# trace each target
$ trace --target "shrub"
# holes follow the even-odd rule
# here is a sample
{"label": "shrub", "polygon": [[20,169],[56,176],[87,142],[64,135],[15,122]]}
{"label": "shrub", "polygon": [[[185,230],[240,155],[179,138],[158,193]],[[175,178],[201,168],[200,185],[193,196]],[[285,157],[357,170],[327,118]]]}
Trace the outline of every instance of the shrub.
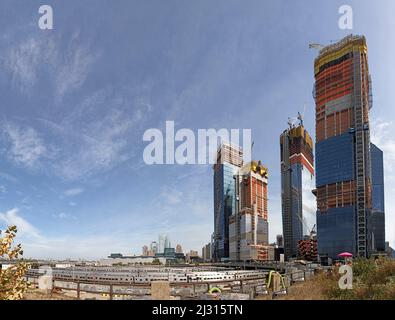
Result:
{"label": "shrub", "polygon": [[[24,293],[28,287],[28,284],[25,278],[25,274],[28,268],[28,264],[24,262],[20,262],[15,264],[4,270],[0,268],[0,300],[11,300],[22,299]],[[18,258],[24,254],[20,244],[15,247],[11,247],[17,232],[16,226],[10,226],[5,232],[3,237],[0,238],[0,258],[8,260],[13,260]]]}
{"label": "shrub", "polygon": [[381,300],[382,299],[395,299],[395,261],[387,258],[371,259],[367,259],[357,258],[353,263],[353,289],[349,290],[341,290],[338,286],[338,281],[340,277],[337,267],[332,269],[328,274],[323,273],[317,276],[317,280],[325,296],[329,299],[339,299],[343,300],[354,299],[360,300],[369,299]]}

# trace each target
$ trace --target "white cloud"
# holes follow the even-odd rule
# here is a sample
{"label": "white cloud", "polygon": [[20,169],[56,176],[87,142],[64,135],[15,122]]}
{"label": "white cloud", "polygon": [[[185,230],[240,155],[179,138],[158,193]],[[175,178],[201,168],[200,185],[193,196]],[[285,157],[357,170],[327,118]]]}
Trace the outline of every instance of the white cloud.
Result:
{"label": "white cloud", "polygon": [[382,119],[377,119],[372,122],[371,127],[373,128],[371,134],[371,141],[380,148],[384,152],[384,156],[385,166],[386,175],[390,174],[391,178],[393,178],[392,174],[395,174],[395,137],[393,134],[393,128],[395,124],[391,121],[386,121]]}
{"label": "white cloud", "polygon": [[7,192],[7,190],[5,186],[4,185],[0,185],[0,194],[3,194]]}
{"label": "white cloud", "polygon": [[79,34],[72,35],[71,40],[68,45],[62,47],[62,36],[56,35],[47,37],[33,36],[28,36],[18,43],[8,49],[4,54],[1,61],[5,71],[9,73],[15,86],[19,88],[24,92],[28,91],[33,88],[42,78],[49,78],[50,84],[54,86],[54,91],[55,96],[58,101],[62,99],[64,95],[80,88],[84,83],[91,69],[92,65],[97,60],[97,55],[90,52],[89,48],[86,44],[79,41]]}
{"label": "white cloud", "polygon": [[164,187],[163,187],[161,192],[160,195],[161,200],[162,200],[168,204],[171,205],[177,204],[181,202],[183,193],[180,191],[174,188],[168,187],[170,186],[166,186]]}
{"label": "white cloud", "polygon": [[10,182],[15,183],[18,181],[15,177],[7,173],[3,172],[0,171],[0,178],[2,178]]}
{"label": "white cloud", "polygon": [[67,56],[65,59],[63,64],[60,64],[55,76],[56,80],[56,87],[57,97],[61,98],[68,92],[77,89],[82,86],[82,85],[86,79],[90,69],[90,66],[95,62],[96,58],[89,51],[86,47],[74,45],[68,49]]}
{"label": "white cloud", "polygon": [[82,193],[83,191],[84,193],[84,189],[80,188],[71,188],[73,189],[69,189],[65,191],[64,190],[64,194],[67,196],[75,196]]}
{"label": "white cloud", "polygon": [[[32,257],[37,258],[63,258],[67,257],[84,258],[102,258],[112,251],[113,247],[127,251],[127,241],[123,238],[118,240],[119,237],[94,235],[95,236],[75,236],[67,235],[60,237],[46,237],[42,235],[37,228],[21,216],[18,209],[14,208],[4,213],[0,213],[0,229],[4,229],[10,225],[16,225],[18,230],[17,233],[17,242],[22,244],[24,251],[24,257],[28,258]],[[74,217],[64,213],[60,213],[56,215],[59,219],[67,219]]]}
{"label": "white cloud", "polygon": [[276,236],[280,234],[283,234],[282,225],[282,215],[281,202],[281,198],[275,197],[271,197],[269,192],[268,209],[268,214],[269,236],[269,242],[272,243],[276,241]]}
{"label": "white cloud", "polygon": [[21,127],[14,123],[10,122],[3,122],[3,138],[9,146],[7,153],[7,157],[12,161],[18,165],[30,168],[34,168],[42,157],[48,157],[49,153],[43,141],[36,131],[30,127]]}
{"label": "white cloud", "polygon": [[20,215],[19,214],[19,210],[18,208],[14,208],[4,213],[0,213],[0,221],[2,221],[8,226],[12,225],[16,225],[18,230],[18,236],[32,238],[30,237],[36,238],[40,238],[40,234],[38,230],[31,224]]}
{"label": "white cloud", "polygon": [[61,212],[59,213],[51,215],[53,216],[53,218],[65,220],[72,219],[72,220],[76,220],[77,218],[73,215],[68,214],[64,212]]}
{"label": "white cloud", "polygon": [[23,90],[34,85],[37,79],[37,69],[42,60],[42,43],[33,38],[29,38],[24,42],[15,47],[11,47],[4,57],[4,65],[11,75],[13,80],[14,84],[20,85]]}
{"label": "white cloud", "polygon": [[394,124],[392,121],[387,121],[379,118],[372,121],[371,126],[372,129],[371,134],[371,141],[383,151],[384,159],[385,200],[386,238],[394,249],[395,247],[395,199],[393,195],[395,191],[395,138],[392,131]]}
{"label": "white cloud", "polygon": [[3,127],[0,131],[2,140],[4,141],[0,150],[13,164],[31,169],[45,169],[46,174],[57,176],[66,180],[76,180],[88,177],[97,173],[103,173],[128,160],[135,155],[136,146],[131,144],[137,131],[142,125],[151,107],[146,101],[138,100],[134,106],[134,112],[130,112],[130,100],[117,92],[114,97],[110,91],[91,96],[78,105],[66,116],[59,122],[40,118],[31,120],[28,125],[22,122],[3,121]]}

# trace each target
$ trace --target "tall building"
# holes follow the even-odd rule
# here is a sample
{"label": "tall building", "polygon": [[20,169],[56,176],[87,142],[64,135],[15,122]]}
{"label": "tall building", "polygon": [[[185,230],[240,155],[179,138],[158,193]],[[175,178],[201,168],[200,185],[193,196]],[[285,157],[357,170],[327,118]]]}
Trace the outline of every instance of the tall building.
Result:
{"label": "tall building", "polygon": [[370,227],[372,238],[372,252],[385,252],[385,218],[384,195],[384,179],[383,156],[383,152],[376,145],[372,144],[370,145],[371,151],[371,161],[372,183],[372,212],[370,218]]}
{"label": "tall building", "polygon": [[144,245],[142,248],[142,256],[148,256],[148,250],[149,252],[148,247],[149,246]]}
{"label": "tall building", "polygon": [[157,255],[155,254],[158,253],[158,245],[156,241],[153,241],[152,243],[151,241],[150,250],[153,255]]}
{"label": "tall building", "polygon": [[316,165],[317,229],[318,251],[319,255],[336,258],[339,253],[347,251],[355,255],[365,257],[369,255],[370,239],[368,228],[368,218],[372,209],[371,192],[372,185],[370,171],[370,140],[369,111],[372,106],[370,77],[368,69],[367,46],[365,37],[350,35],[338,42],[321,49],[314,63],[314,70],[315,80],[314,95],[316,106]]}
{"label": "tall building", "polygon": [[235,177],[236,183],[236,212],[229,218],[229,238],[230,240],[229,251],[231,261],[263,261],[274,260],[274,248],[268,245],[268,200],[267,196],[268,176],[268,170],[259,162],[253,161],[244,165],[238,172]]}
{"label": "tall building", "polygon": [[161,254],[165,252],[165,249],[170,248],[171,248],[171,244],[168,235],[164,234],[160,234],[162,235],[159,235],[158,244],[158,248],[157,253],[159,253]]}
{"label": "tall building", "polygon": [[283,241],[283,236],[281,235],[277,235],[276,238],[276,244],[278,247],[282,247],[284,246]]}
{"label": "tall building", "polygon": [[243,161],[243,153],[241,148],[230,144],[224,143],[218,148],[216,158],[216,163],[213,167],[214,171],[214,220],[213,249],[213,257],[215,261],[220,261],[229,258],[229,217],[235,213],[236,203],[235,183],[234,176],[238,171],[242,165]]}
{"label": "tall building", "polygon": [[186,262],[188,262],[189,263],[198,261],[199,259],[198,251],[190,250],[189,253],[186,254],[185,258]]}
{"label": "tall building", "polygon": [[208,262],[211,261],[211,243],[209,243],[205,245],[202,248],[202,258],[204,262]]}
{"label": "tall building", "polygon": [[177,244],[176,247],[176,253],[183,253],[182,246],[179,244]]}
{"label": "tall building", "polygon": [[298,253],[298,244],[305,236],[310,234],[311,230],[316,224],[316,201],[312,192],[315,187],[314,168],[313,143],[312,139],[309,134],[304,128],[301,117],[299,117],[300,123],[297,127],[291,123],[289,128],[283,132],[280,137],[281,171],[281,188],[282,210],[284,253],[286,258],[297,257]]}

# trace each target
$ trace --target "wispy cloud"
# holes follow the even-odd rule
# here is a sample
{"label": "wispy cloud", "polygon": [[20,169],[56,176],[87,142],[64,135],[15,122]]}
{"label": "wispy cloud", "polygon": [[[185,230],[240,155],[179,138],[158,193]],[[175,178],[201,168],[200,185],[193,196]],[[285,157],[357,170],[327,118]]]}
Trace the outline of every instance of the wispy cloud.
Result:
{"label": "wispy cloud", "polygon": [[[72,38],[72,40],[63,57],[63,63],[60,63],[55,73],[57,98],[61,98],[68,92],[74,91],[82,86],[86,79],[90,70],[91,65],[97,60],[97,56],[91,53],[88,47],[78,44],[78,34],[75,34]],[[58,56],[55,60],[59,60]]]}
{"label": "wispy cloud", "polygon": [[5,68],[10,74],[14,84],[18,86],[23,90],[29,88],[35,84],[37,80],[37,70],[40,64],[45,58],[43,54],[44,47],[42,42],[30,37],[29,39],[9,49],[3,57],[3,64]]}
{"label": "wispy cloud", "polygon": [[64,190],[64,195],[69,196],[75,196],[82,193],[83,191],[84,193],[84,189],[82,188],[71,188],[73,189],[69,189],[65,191]]}
{"label": "wispy cloud", "polygon": [[14,86],[18,88],[23,92],[28,92],[33,88],[41,81],[49,77],[50,81],[49,85],[55,86],[53,92],[57,101],[62,100],[63,96],[80,88],[84,83],[90,71],[93,64],[97,59],[98,54],[92,53],[87,44],[80,41],[78,33],[74,33],[66,46],[61,46],[62,42],[62,35],[45,36],[29,35],[17,43],[9,47],[0,60],[4,70],[10,75]]}
{"label": "wispy cloud", "polygon": [[37,238],[41,238],[39,231],[31,224],[19,214],[19,210],[18,208],[14,208],[10,210],[3,213],[0,212],[0,219],[4,224],[8,226],[12,225],[16,225],[18,229],[18,235],[23,237],[32,238],[30,237]]}
{"label": "wispy cloud", "polygon": [[149,102],[139,96],[135,97],[129,92],[114,93],[112,89],[100,91],[88,96],[79,104],[72,108],[61,120],[57,121],[50,119],[36,118],[28,124],[22,119],[4,120],[3,129],[0,129],[0,137],[4,142],[0,151],[13,164],[31,169],[45,169],[46,174],[56,176],[70,181],[86,178],[98,173],[103,173],[128,160],[135,156],[139,146],[136,142],[135,135],[144,125],[150,114],[152,107]]}
{"label": "wispy cloud", "polygon": [[13,176],[7,173],[3,172],[0,171],[0,178],[2,178],[10,182],[14,183],[18,182],[17,178],[16,178]]}
{"label": "wispy cloud", "polygon": [[[104,257],[114,250],[130,254],[130,248],[126,243],[133,243],[129,233],[116,230],[111,233],[105,235],[89,234],[74,235],[66,234],[54,237],[44,235],[33,225],[22,216],[16,207],[4,213],[0,213],[0,229],[4,230],[8,225],[16,225],[18,229],[17,236],[17,241],[21,243],[24,250],[24,257],[27,258],[33,257],[38,258],[64,258],[68,257],[75,258],[95,259]],[[61,212],[52,216],[57,219],[64,220],[69,219],[76,220],[76,216]],[[135,243],[139,235],[136,235]]]}
{"label": "wispy cloud", "polygon": [[56,214],[51,215],[53,216],[52,217],[57,219],[66,220],[70,219],[75,220],[77,219],[77,217],[73,215],[65,213],[66,212],[60,212]]}
{"label": "wispy cloud", "polygon": [[170,188],[169,186],[164,186],[160,194],[161,199],[168,204],[171,205],[177,204],[181,202],[182,198],[183,192],[178,190],[174,188]]}
{"label": "wispy cloud", "polygon": [[31,168],[35,167],[42,157],[48,157],[49,153],[42,139],[33,127],[23,127],[11,122],[3,122],[2,136],[5,143],[9,146],[6,155],[10,160],[20,166]]}
{"label": "wispy cloud", "polygon": [[395,174],[395,138],[393,134],[393,128],[395,123],[381,119],[375,119],[372,123],[371,127],[375,129],[371,133],[371,141],[384,151],[384,156],[386,175],[391,174]]}

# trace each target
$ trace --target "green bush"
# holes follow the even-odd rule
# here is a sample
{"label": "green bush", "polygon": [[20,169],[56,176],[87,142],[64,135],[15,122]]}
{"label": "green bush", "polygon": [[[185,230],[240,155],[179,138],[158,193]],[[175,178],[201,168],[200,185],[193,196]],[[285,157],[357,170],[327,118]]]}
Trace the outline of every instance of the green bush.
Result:
{"label": "green bush", "polygon": [[371,299],[375,300],[390,299],[395,299],[395,261],[387,258],[367,259],[357,258],[353,263],[353,289],[349,290],[341,290],[338,285],[338,281],[340,277],[337,267],[332,269],[328,274],[322,273],[317,278],[325,296],[329,299],[352,300],[360,300]]}

